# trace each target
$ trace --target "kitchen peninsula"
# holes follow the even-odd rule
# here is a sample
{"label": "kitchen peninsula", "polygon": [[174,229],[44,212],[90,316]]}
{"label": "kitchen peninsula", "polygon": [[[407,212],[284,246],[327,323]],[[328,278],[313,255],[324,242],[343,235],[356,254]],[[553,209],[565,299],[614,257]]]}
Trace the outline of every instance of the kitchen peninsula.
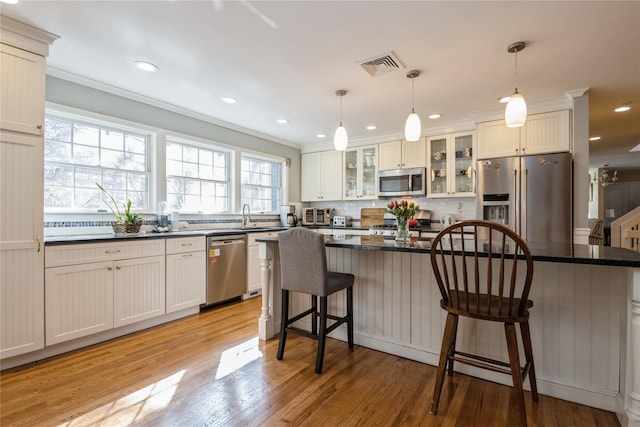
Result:
{"label": "kitchen peninsula", "polygon": [[[530,321],[539,393],[615,412],[624,426],[640,426],[640,254],[621,249],[588,245],[529,244],[534,260],[534,277],[530,297],[534,302]],[[437,366],[445,315],[439,305],[440,297],[429,259],[430,239],[418,239],[407,245],[396,245],[395,241],[375,236],[356,236],[342,234],[326,237],[328,269],[355,274],[354,294],[355,340],[356,344]],[[259,337],[264,340],[271,339],[279,328],[280,302],[279,267],[277,237],[258,239],[262,269],[263,303],[259,326]],[[482,353],[489,357],[508,360],[501,325],[481,324],[462,318],[458,336],[460,348]],[[463,373],[510,385],[510,378],[459,364],[456,369]],[[342,313],[345,308],[344,296],[339,294],[330,298],[330,309]],[[291,299],[295,310],[309,302],[302,295]],[[346,331],[339,328],[331,336],[346,341]]]}

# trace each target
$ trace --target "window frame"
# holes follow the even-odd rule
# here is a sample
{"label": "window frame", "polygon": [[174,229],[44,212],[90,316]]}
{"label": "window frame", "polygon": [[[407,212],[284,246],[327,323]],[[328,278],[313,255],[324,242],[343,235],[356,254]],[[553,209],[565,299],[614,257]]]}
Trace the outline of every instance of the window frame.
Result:
{"label": "window frame", "polygon": [[[189,211],[178,211],[183,214],[191,214],[212,215],[229,213],[233,211],[235,197],[234,178],[234,150],[221,144],[217,144],[211,141],[200,138],[187,135],[178,135],[174,133],[167,133],[164,138],[163,151],[163,176],[159,178],[163,181],[164,193],[164,199],[168,201],[168,196],[169,192],[168,185],[168,179],[175,175],[168,175],[168,166],[169,160],[167,156],[167,148],[170,143],[173,143],[214,152],[220,152],[225,154],[226,158],[226,181],[218,181],[211,179],[195,178],[180,176],[175,176],[177,178],[187,178],[202,182],[209,182],[213,183],[222,182],[226,183],[228,195],[227,198],[227,209],[219,212]],[[173,208],[168,207],[171,211]]]}
{"label": "window frame", "polygon": [[[287,203],[287,173],[288,160],[280,157],[272,156],[266,154],[253,151],[241,150],[238,157],[237,192],[238,197],[239,211],[241,211],[241,207],[244,203],[242,196],[242,189],[244,185],[242,182],[242,161],[244,157],[253,158],[253,159],[278,164],[279,173],[278,174],[280,199],[278,203],[275,211],[259,211],[255,213],[273,214],[278,213],[280,206]],[[269,187],[259,186],[266,188],[272,188],[274,187]]]}
{"label": "window frame", "polygon": [[[73,123],[102,129],[106,128],[119,132],[124,132],[146,137],[145,170],[137,172],[145,175],[147,183],[146,195],[147,203],[146,209],[134,209],[141,214],[155,212],[154,208],[157,198],[155,171],[156,164],[157,134],[154,128],[141,124],[70,107],[47,102],[45,106],[45,119],[57,119],[69,121]],[[44,213],[50,213],[105,214],[105,208],[84,207],[80,206],[70,207],[44,207]],[[84,165],[77,163],[69,163],[47,160],[44,151],[45,138],[43,128],[43,158],[45,168],[48,163],[55,164],[63,163],[71,166],[106,171],[114,169],[96,165]],[[46,186],[45,180],[42,186]],[[96,187],[96,195],[99,193]],[[75,187],[67,187],[75,189]]]}

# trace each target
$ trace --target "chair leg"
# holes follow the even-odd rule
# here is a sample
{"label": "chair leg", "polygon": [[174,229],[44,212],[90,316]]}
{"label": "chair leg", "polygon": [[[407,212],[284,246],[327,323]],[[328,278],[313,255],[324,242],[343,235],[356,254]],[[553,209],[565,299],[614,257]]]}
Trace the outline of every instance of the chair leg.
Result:
{"label": "chair leg", "polygon": [[437,414],[437,410],[440,398],[447,364],[448,356],[454,336],[456,322],[458,316],[448,312],[447,316],[443,338],[442,343],[440,357],[439,361],[431,407],[429,413],[434,415]]}
{"label": "chair leg", "polygon": [[347,291],[347,314],[348,318],[347,323],[348,341],[348,345],[349,349],[353,349],[354,345],[354,327],[353,304],[353,288],[348,286]]}
{"label": "chair leg", "polygon": [[277,356],[277,360],[282,360],[284,352],[286,339],[287,335],[288,318],[289,308],[289,291],[284,289],[283,288],[281,303],[282,307],[281,322],[281,326]]}
{"label": "chair leg", "polygon": [[317,335],[318,333],[317,327],[318,315],[318,300],[316,295],[311,295],[312,313],[312,320],[311,331],[313,335]]}
{"label": "chair leg", "polygon": [[316,363],[315,371],[317,374],[321,374],[323,366],[323,360],[325,348],[326,340],[327,319],[328,301],[328,297],[324,296],[320,296],[320,326],[319,330]]}
{"label": "chair leg", "polygon": [[520,323],[520,327],[525,355],[526,361],[529,365],[529,371],[528,373],[531,390],[532,398],[533,401],[538,402],[539,399],[538,396],[536,379],[533,353],[532,348],[530,331],[528,321]]}
{"label": "chair leg", "polygon": [[517,343],[517,337],[514,323],[505,323],[504,325],[510,364],[514,388],[517,412],[520,419],[520,425],[527,427],[522,378]]}
{"label": "chair leg", "polygon": [[[453,327],[453,332],[452,337],[451,344],[448,350],[448,357],[454,356],[455,352],[457,337],[457,333],[459,317],[455,315],[455,319]],[[450,359],[447,359],[448,369],[448,375],[453,377],[454,367],[454,360]]]}

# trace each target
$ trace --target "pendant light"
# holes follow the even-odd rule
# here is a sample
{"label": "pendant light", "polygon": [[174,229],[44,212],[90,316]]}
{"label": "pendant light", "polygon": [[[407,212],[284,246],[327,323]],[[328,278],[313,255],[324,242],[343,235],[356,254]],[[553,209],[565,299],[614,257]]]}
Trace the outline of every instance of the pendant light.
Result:
{"label": "pendant light", "polygon": [[421,124],[419,116],[415,113],[414,106],[414,79],[420,75],[420,70],[412,70],[407,73],[406,77],[412,79],[412,110],[407,119],[405,125],[405,139],[408,141],[417,141],[420,139],[421,129]]}
{"label": "pendant light", "polygon": [[334,148],[339,151],[343,151],[346,150],[348,143],[348,136],[345,128],[342,123],[342,97],[346,95],[347,91],[343,89],[335,91],[335,94],[340,97],[340,123],[335,132],[334,137]]}
{"label": "pendant light", "polygon": [[517,53],[525,48],[526,44],[525,42],[516,42],[509,45],[508,50],[509,53],[515,53],[515,91],[508,101],[505,111],[505,118],[506,126],[511,128],[516,127],[520,127],[524,125],[527,117],[527,109],[525,101],[522,95],[518,92],[517,83]]}

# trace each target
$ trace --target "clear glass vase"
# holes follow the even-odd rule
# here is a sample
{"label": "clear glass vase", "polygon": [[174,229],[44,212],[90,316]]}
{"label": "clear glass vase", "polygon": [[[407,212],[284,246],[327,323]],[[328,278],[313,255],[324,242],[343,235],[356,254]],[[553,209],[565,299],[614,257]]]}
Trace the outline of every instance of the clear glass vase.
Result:
{"label": "clear glass vase", "polygon": [[396,242],[409,242],[410,240],[409,227],[408,223],[410,219],[407,217],[396,217],[397,225],[397,230],[395,238]]}

